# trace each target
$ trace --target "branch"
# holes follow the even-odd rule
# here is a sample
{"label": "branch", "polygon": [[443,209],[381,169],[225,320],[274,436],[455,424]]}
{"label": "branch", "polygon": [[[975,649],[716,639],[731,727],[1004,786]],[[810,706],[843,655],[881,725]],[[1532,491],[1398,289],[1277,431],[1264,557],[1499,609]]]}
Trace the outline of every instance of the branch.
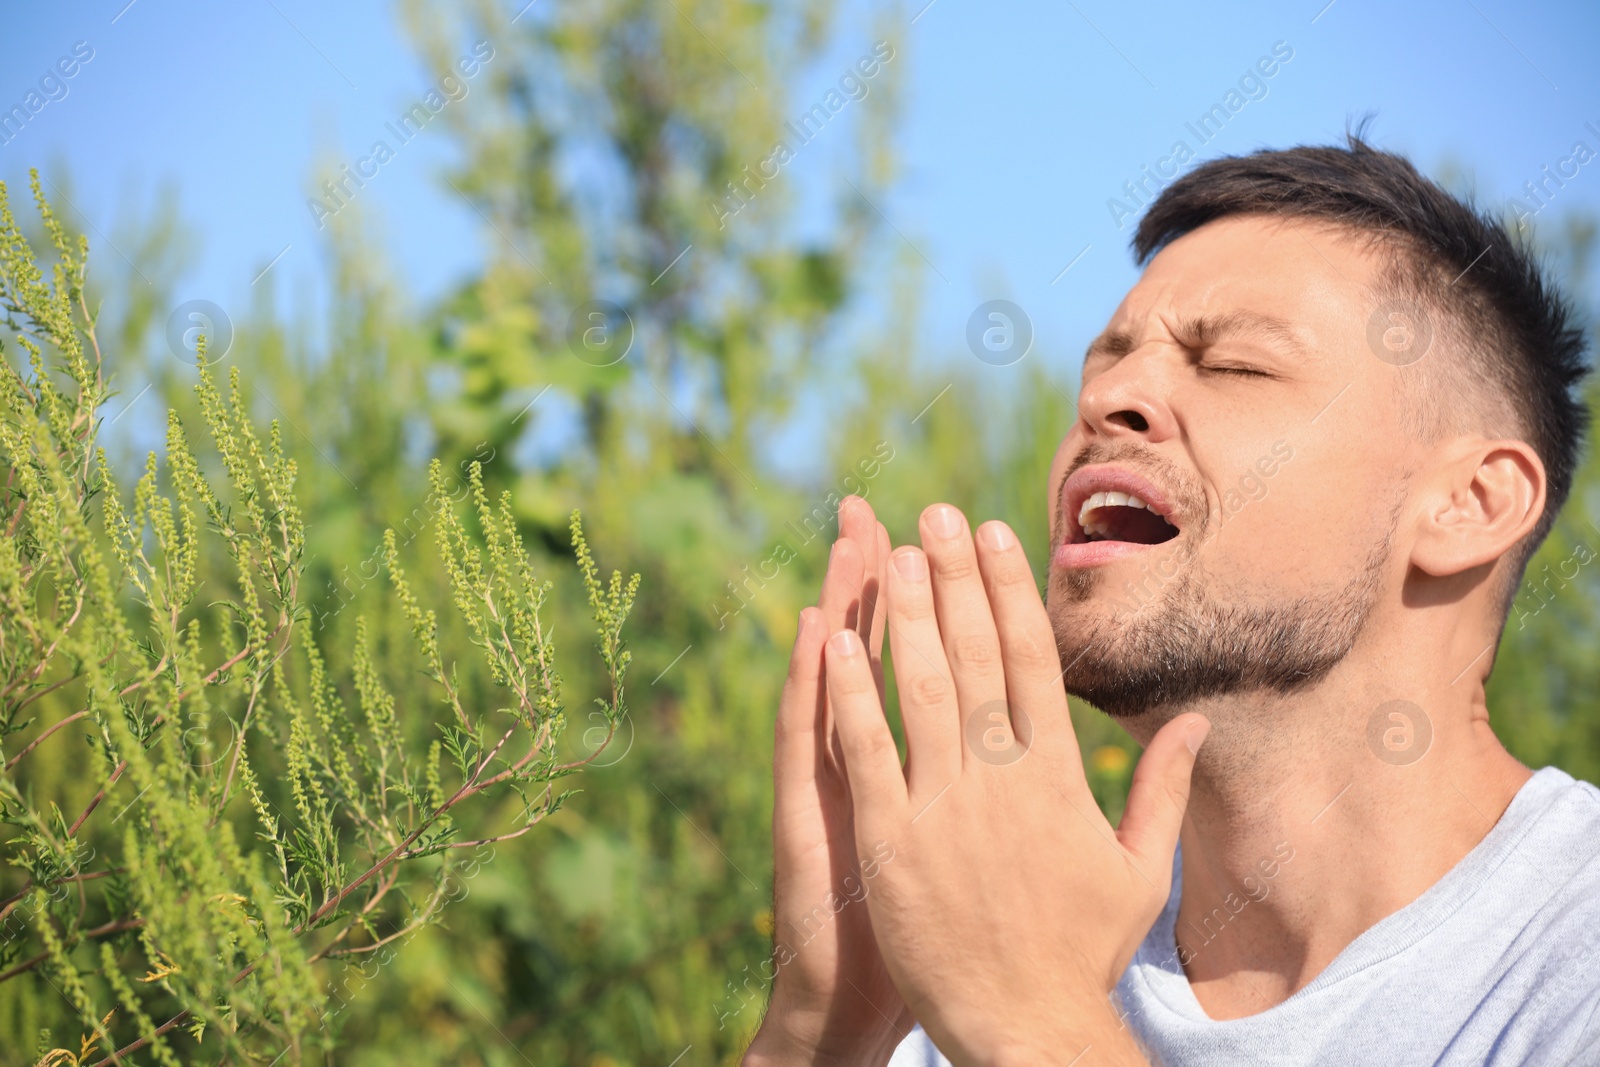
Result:
{"label": "branch", "polygon": [[140,1038],[95,1063],[92,1067],[104,1067],[108,1064],[121,1062],[122,1057],[145,1046],[155,1037],[162,1036],[188,1019],[191,1013],[186,1009],[159,1026],[150,1034]]}
{"label": "branch", "polygon": [[475,847],[499,842],[519,837],[529,831],[541,820],[543,816],[516,830],[499,835],[475,840],[451,843],[439,848],[431,848],[425,852],[421,851],[411,850],[401,854],[398,859],[403,860],[452,849]]}
{"label": "branch", "polygon": [[[75,721],[88,715],[88,709],[83,709],[62,719],[44,731],[36,738],[21,750],[5,764],[4,770],[9,771],[31,751],[58,730]],[[58,686],[64,684],[72,679],[68,678],[57,684]]]}
{"label": "branch", "polygon": [[[71,938],[65,948],[70,949],[86,938],[102,936],[140,928],[145,925],[145,920],[140,919],[114,921],[92,929],[80,932]],[[45,952],[0,974],[0,983],[31,970],[49,958],[50,954]]]}
{"label": "branch", "polygon": [[429,918],[437,912],[444,895],[445,880],[441,880],[427,904],[418,916],[399,930],[368,945],[355,948],[333,951],[349,928],[322,950],[311,957],[308,962],[314,963],[324,958],[337,958],[370,952],[419,929],[428,922]]}
{"label": "branch", "polygon": [[379,885],[375,887],[371,896],[355,917],[351,918],[335,937],[319,951],[310,958],[307,962],[316,962],[346,938],[356,926],[360,917],[368,914],[381,902],[398,879],[398,870],[391,869]]}
{"label": "branch", "polygon": [[[108,790],[116,782],[128,765],[126,760],[121,760],[105,784],[91,800],[86,808],[68,830],[68,837],[73,837],[104,798]],[[175,699],[180,701],[213,681],[222,672],[238,662],[251,651],[248,647],[206,676],[196,687],[178,695]],[[125,695],[144,683],[135,683],[124,690],[121,695]],[[152,722],[152,726],[160,725],[165,717],[159,716]],[[269,636],[268,641],[282,631],[284,624],[280,623],[279,629]]]}
{"label": "branch", "polygon": [[105,797],[109,789],[119,778],[128,765],[127,760],[122,760],[117,766],[105,784],[95,795],[77,819],[68,830],[67,834],[69,838],[74,837],[83,824]]}
{"label": "branch", "polygon": [[[257,676],[235,740],[221,798],[216,812],[209,825],[215,826],[226,808],[231,792],[231,788],[243,750],[250,721],[263,688],[261,676]],[[287,652],[287,648],[280,654],[279,658]]]}
{"label": "branch", "polygon": [[[115,868],[106,871],[83,873],[50,880],[44,884],[48,886],[88,881],[124,872],[126,868]],[[26,897],[35,886],[31,882],[18,893],[0,902],[0,919],[4,919],[14,905]]]}

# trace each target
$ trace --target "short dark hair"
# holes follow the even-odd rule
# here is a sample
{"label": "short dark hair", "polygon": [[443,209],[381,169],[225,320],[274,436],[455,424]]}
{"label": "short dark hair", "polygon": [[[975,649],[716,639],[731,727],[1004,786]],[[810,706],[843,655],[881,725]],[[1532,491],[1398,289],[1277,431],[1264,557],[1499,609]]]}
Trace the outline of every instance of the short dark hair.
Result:
{"label": "short dark hair", "polygon": [[1438,432],[1467,418],[1494,419],[1492,412],[1512,419],[1512,433],[1532,446],[1545,466],[1548,482],[1545,509],[1534,529],[1512,552],[1503,607],[1508,611],[1528,559],[1547,535],[1569,493],[1591,416],[1577,391],[1588,371],[1585,336],[1569,303],[1542,268],[1529,245],[1500,222],[1426,178],[1405,158],[1370,146],[1359,127],[1346,135],[1347,146],[1304,146],[1208,160],[1164,189],[1142,217],[1131,245],[1141,267],[1168,243],[1220,218],[1249,215],[1316,221],[1341,227],[1391,249],[1392,261],[1375,286],[1374,306],[1399,297],[1439,324],[1433,338],[1469,361],[1446,379],[1434,361],[1416,379],[1429,408],[1419,420]]}

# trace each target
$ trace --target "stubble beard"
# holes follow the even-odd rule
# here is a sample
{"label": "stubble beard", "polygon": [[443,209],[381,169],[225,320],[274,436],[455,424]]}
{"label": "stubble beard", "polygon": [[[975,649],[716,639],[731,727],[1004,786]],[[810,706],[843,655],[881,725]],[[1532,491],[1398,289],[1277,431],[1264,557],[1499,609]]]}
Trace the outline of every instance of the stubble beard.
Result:
{"label": "stubble beard", "polygon": [[1066,571],[1051,584],[1049,610],[1062,664],[1065,690],[1119,719],[1159,711],[1165,718],[1200,700],[1252,692],[1289,694],[1316,684],[1349,654],[1376,604],[1393,531],[1376,544],[1361,567],[1343,584],[1283,601],[1220,602],[1198,556],[1201,537],[1180,548],[1177,575],[1166,582],[1149,605],[1125,608],[1110,619],[1086,623],[1071,606],[1088,603],[1101,589],[1103,575],[1092,571]]}

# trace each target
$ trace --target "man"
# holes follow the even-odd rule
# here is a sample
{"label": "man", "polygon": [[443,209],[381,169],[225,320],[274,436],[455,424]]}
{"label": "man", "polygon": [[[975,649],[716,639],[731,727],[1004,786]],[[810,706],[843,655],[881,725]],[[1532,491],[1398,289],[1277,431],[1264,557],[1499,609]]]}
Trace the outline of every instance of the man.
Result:
{"label": "man", "polygon": [[[1600,791],[1551,767],[1532,773],[1492,733],[1483,688],[1521,573],[1568,493],[1587,416],[1572,394],[1583,373],[1583,341],[1566,306],[1516,242],[1395,157],[1351,137],[1347,148],[1301,148],[1212,161],[1169,186],[1144,217],[1133,244],[1145,271],[1086,354],[1077,419],[1060,445],[1046,491],[1053,532],[1046,607],[1012,531],[935,504],[920,519],[921,546],[895,549],[863,500],[847,502],[818,606],[803,611],[777,726],[775,769],[776,956],[773,1000],[745,1063],[922,1064],[1600,1064]],[[1145,747],[1119,827],[1102,818],[1085,782],[1062,688],[1110,713]],[[903,767],[886,722],[879,652],[887,629],[908,753]]]}

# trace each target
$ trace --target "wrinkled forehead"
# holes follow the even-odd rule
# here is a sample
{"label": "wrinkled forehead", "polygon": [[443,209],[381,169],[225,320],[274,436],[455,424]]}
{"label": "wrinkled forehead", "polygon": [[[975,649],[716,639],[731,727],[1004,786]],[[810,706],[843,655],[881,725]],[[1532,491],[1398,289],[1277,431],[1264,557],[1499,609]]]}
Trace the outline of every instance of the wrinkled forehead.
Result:
{"label": "wrinkled forehead", "polygon": [[1107,324],[1121,331],[1160,331],[1162,323],[1242,313],[1288,322],[1314,348],[1330,355],[1355,350],[1374,305],[1381,273],[1391,260],[1381,247],[1347,228],[1313,220],[1263,216],[1237,216],[1211,222],[1172,242],[1154,257]]}

